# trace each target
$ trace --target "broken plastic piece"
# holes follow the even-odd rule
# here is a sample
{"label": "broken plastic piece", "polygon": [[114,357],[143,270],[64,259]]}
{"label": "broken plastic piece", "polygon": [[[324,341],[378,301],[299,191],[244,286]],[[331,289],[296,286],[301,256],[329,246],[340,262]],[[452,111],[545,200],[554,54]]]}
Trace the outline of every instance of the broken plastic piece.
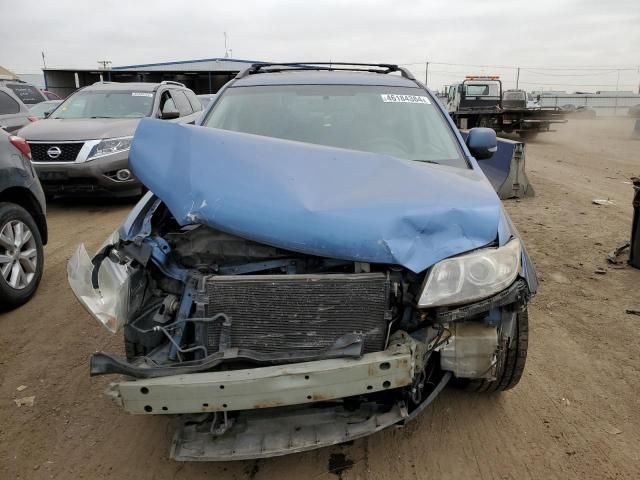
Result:
{"label": "broken plastic piece", "polygon": [[593,199],[592,202],[593,204],[600,205],[616,205],[614,204],[616,203],[609,199]]}
{"label": "broken plastic piece", "polygon": [[70,259],[67,266],[68,280],[75,295],[88,312],[114,334],[124,325],[127,317],[129,302],[129,284],[130,272],[126,266],[117,264],[108,259],[103,262],[98,275],[99,290],[93,289],[91,278],[94,267],[84,245],[82,243]]}
{"label": "broken plastic piece", "polygon": [[34,406],[35,398],[37,397],[33,396],[27,396],[29,397],[17,398],[19,399],[14,399],[14,401],[18,407],[25,406],[31,407]]}

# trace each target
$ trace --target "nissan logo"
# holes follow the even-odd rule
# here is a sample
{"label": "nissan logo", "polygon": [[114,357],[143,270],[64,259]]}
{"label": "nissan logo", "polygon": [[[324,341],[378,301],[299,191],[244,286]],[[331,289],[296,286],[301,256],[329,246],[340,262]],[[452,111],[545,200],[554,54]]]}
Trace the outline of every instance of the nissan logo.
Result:
{"label": "nissan logo", "polygon": [[60,156],[62,152],[60,148],[56,146],[52,146],[54,147],[50,147],[47,151],[47,155],[52,159],[56,159]]}

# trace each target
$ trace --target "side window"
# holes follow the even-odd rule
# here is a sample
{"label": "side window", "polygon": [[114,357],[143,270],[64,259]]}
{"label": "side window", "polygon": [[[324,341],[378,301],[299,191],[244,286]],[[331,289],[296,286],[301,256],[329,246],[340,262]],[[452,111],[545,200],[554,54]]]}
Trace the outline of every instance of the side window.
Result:
{"label": "side window", "polygon": [[0,114],[14,114],[20,112],[20,107],[18,103],[5,92],[0,91]]}
{"label": "side window", "polygon": [[13,91],[13,92],[24,104],[31,105],[39,103],[45,100],[45,98],[41,92],[34,86],[26,84],[7,84],[6,86]]}
{"label": "side window", "polygon": [[184,116],[190,115],[194,112],[185,94],[182,90],[172,90],[171,93],[179,112],[181,117]]}
{"label": "side window", "polygon": [[178,110],[175,104],[170,92],[166,89],[162,94],[160,102],[160,112],[177,112]]}
{"label": "side window", "polygon": [[189,101],[194,112],[200,111],[203,109],[201,103],[193,91],[189,90],[185,91],[186,96]]}

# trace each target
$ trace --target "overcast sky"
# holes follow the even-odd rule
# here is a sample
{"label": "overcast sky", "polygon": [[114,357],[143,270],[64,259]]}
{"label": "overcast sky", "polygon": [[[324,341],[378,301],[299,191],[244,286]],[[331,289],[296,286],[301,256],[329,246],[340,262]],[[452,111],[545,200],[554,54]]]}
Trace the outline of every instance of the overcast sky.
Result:
{"label": "overcast sky", "polygon": [[[429,59],[429,87],[438,88],[471,73],[500,74],[509,88],[515,79],[517,70],[498,66],[521,66],[520,86],[527,89],[602,90],[638,90],[640,71],[640,0],[495,0],[427,1],[407,0],[341,1],[333,0],[299,1],[289,0],[267,1],[168,1],[58,0],[46,3],[29,0],[0,0],[0,64],[18,73],[36,73],[42,66],[41,50],[45,52],[48,67],[97,67],[97,60],[112,60],[112,66],[225,56],[223,32],[228,32],[233,58],[281,61],[365,61],[407,64],[420,78],[424,78],[425,62]],[[592,70],[557,70],[570,67],[588,67]]]}

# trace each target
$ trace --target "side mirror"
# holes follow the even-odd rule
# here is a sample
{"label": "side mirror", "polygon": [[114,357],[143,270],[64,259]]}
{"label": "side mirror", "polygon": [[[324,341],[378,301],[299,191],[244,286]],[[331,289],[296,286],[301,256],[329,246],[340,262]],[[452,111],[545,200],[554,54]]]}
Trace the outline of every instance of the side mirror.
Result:
{"label": "side mirror", "polygon": [[468,133],[466,141],[467,146],[471,154],[478,160],[490,159],[497,150],[497,140],[496,133],[493,129],[480,127],[478,128],[472,128]]}
{"label": "side mirror", "polygon": [[180,115],[178,111],[172,110],[168,110],[170,111],[163,111],[160,118],[163,119],[167,120],[171,119],[175,119],[179,118]]}
{"label": "side mirror", "polygon": [[51,115],[52,111],[48,111],[44,112],[44,118],[48,118]]}

